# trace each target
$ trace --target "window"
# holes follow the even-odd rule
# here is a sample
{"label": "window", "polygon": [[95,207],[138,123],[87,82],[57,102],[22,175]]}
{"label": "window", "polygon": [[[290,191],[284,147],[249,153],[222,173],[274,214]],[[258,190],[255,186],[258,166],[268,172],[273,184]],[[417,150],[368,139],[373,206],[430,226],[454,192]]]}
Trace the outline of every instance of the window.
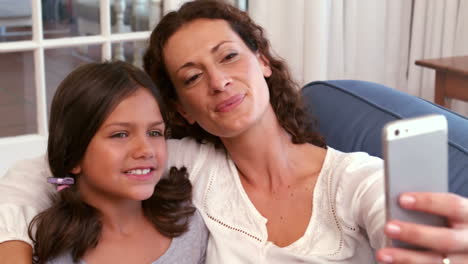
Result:
{"label": "window", "polygon": [[[44,153],[46,148],[48,115],[52,98],[57,86],[66,75],[79,65],[90,62],[117,59],[128,61],[138,66],[142,66],[142,55],[151,30],[165,12],[175,9],[188,0],[2,0],[0,7],[0,80],[0,153],[0,177],[15,160],[22,159]],[[225,0],[243,9],[247,9],[247,0]]]}

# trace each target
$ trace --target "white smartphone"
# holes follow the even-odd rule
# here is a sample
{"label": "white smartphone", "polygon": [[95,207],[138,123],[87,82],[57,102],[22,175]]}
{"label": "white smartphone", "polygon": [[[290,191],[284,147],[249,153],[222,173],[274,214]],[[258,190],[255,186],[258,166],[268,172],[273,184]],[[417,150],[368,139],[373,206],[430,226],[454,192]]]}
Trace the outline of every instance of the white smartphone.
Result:
{"label": "white smartphone", "polygon": [[[442,217],[437,216],[415,211],[407,210],[400,207],[398,201],[400,194],[407,192],[448,192],[448,168],[447,121],[443,115],[429,115],[420,117],[400,120],[388,123],[383,129],[383,155],[385,167],[386,213],[387,220],[391,219],[417,223],[427,225],[442,226],[446,226],[446,220]],[[388,241],[390,246],[414,249],[421,249],[419,248],[397,240]]]}

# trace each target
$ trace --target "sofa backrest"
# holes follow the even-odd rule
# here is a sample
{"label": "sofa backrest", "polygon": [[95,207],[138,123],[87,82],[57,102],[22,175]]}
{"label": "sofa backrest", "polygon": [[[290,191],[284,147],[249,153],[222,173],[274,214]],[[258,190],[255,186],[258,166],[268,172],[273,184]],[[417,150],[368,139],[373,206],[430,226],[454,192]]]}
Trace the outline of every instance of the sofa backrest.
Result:
{"label": "sofa backrest", "polygon": [[449,188],[452,192],[468,197],[468,119],[446,109],[414,96],[409,95],[376,83],[353,80],[337,80],[335,81],[323,81],[309,83],[302,90],[304,102],[310,114],[318,120],[318,130],[325,138],[329,146],[345,152],[363,151],[375,156],[382,157],[382,146],[381,135],[383,126],[390,121],[430,114],[442,114],[447,118],[449,131],[448,135],[449,153]]}

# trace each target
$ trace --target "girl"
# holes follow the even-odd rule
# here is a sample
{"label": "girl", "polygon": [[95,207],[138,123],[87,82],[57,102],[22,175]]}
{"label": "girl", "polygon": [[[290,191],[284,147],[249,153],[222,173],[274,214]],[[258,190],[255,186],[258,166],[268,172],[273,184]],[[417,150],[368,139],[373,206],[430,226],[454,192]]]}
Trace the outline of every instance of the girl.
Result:
{"label": "girl", "polygon": [[30,225],[29,234],[34,243],[34,262],[43,263],[202,263],[204,259],[207,232],[202,220],[190,203],[192,186],[186,176],[185,167],[181,170],[171,169],[169,175],[162,177],[166,163],[166,146],[165,135],[167,118],[165,107],[158,92],[147,75],[132,65],[122,62],[91,63],[80,67],[69,74],[59,86],[52,102],[47,156],[53,177],[49,181],[57,184],[59,192],[54,195],[52,206],[35,217]]}

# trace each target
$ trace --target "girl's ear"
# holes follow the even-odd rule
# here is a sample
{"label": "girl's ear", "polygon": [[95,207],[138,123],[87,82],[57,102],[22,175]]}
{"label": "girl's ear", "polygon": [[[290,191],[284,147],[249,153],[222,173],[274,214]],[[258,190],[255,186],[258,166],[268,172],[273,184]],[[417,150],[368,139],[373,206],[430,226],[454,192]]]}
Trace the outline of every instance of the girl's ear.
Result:
{"label": "girl's ear", "polygon": [[175,102],[175,105],[177,110],[180,115],[182,115],[187,122],[192,125],[196,122],[195,121],[191,115],[185,111],[185,109],[179,102]]}
{"label": "girl's ear", "polygon": [[78,165],[77,166],[73,168],[70,172],[71,174],[78,175],[81,173],[81,167],[82,166]]}
{"label": "girl's ear", "polygon": [[262,69],[263,74],[265,78],[267,78],[271,76],[272,72],[269,61],[263,54],[259,53],[257,54],[257,58],[259,62]]}

